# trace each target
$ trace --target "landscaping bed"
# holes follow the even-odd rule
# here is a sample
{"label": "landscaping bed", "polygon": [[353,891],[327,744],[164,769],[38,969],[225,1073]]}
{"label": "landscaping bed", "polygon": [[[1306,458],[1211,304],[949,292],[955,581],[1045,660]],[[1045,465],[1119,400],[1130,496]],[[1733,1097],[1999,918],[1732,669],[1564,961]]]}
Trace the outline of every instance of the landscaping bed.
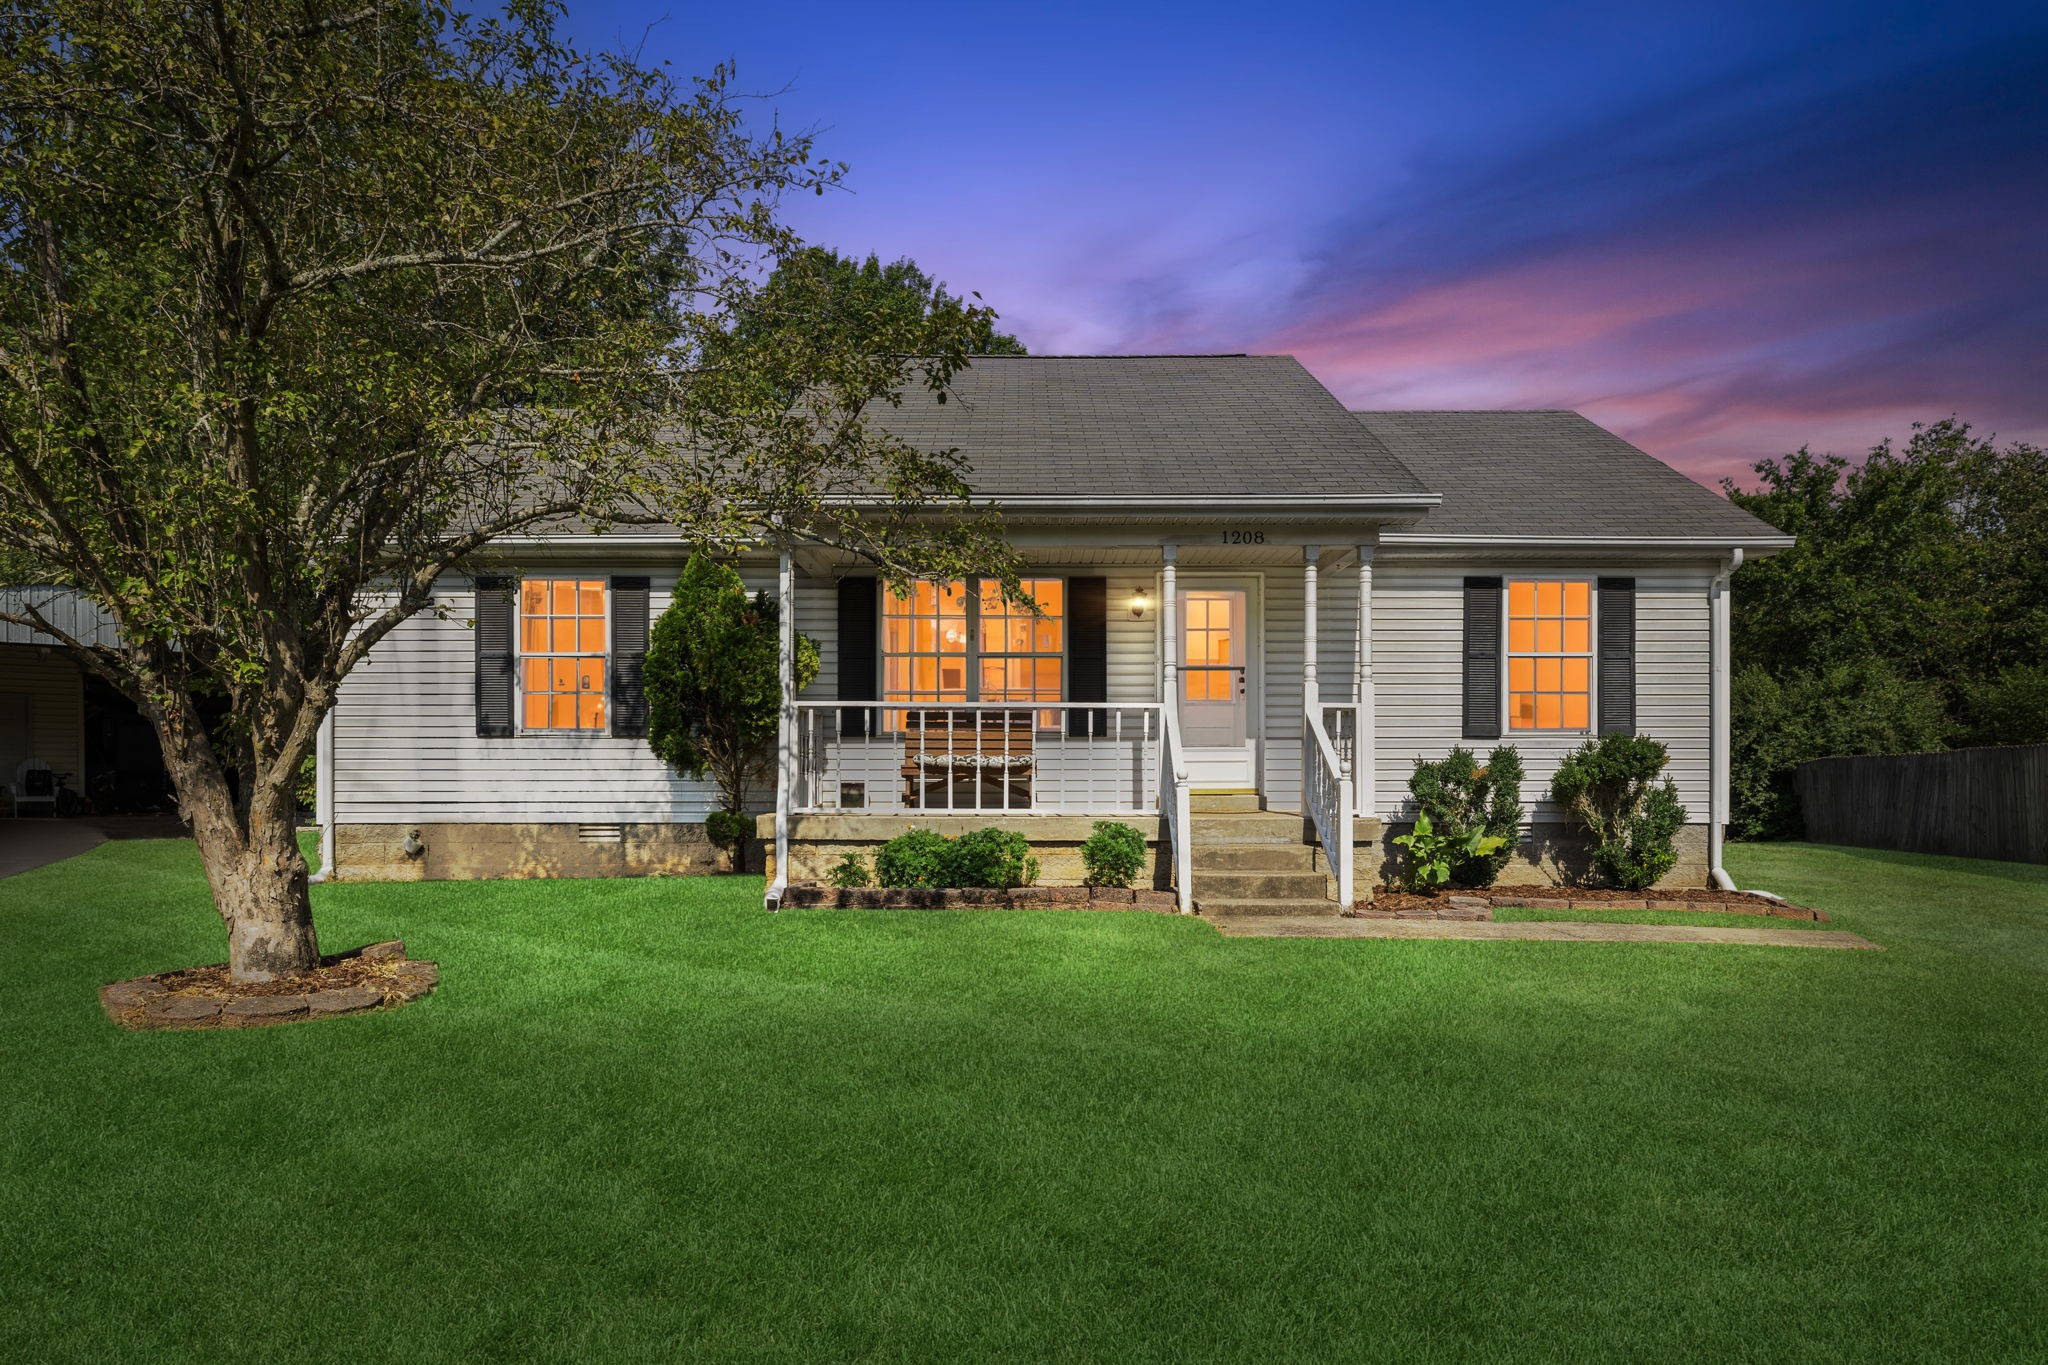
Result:
{"label": "landscaping bed", "polygon": [[1495,906],[1595,912],[1671,911],[1758,916],[1820,922],[1828,920],[1826,913],[1753,892],[1700,888],[1638,892],[1616,889],[1582,888],[1491,889],[1423,894],[1381,886],[1376,887],[1370,900],[1360,902],[1345,915],[1356,918],[1486,920]]}
{"label": "landscaping bed", "polygon": [[1177,909],[1176,896],[1170,891],[1107,887],[1027,886],[1007,889],[910,887],[904,888],[836,888],[813,882],[788,885],[781,903],[784,908],[932,909],[1135,910],[1172,913]]}
{"label": "landscaping bed", "polygon": [[439,977],[437,963],[406,959],[403,942],[393,940],[323,957],[321,967],[305,975],[255,983],[233,983],[226,963],[166,972],[104,985],[98,993],[102,1007],[112,1022],[136,1030],[252,1027],[305,1021],[398,1006],[432,993]]}

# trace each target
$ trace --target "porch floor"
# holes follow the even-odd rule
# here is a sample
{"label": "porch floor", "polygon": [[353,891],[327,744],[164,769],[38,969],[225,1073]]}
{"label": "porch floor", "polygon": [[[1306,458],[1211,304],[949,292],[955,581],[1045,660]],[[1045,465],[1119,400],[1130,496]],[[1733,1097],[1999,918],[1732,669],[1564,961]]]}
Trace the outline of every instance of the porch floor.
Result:
{"label": "porch floor", "polygon": [[1643,942],[1881,950],[1881,946],[1849,931],[1571,922],[1463,922],[1453,921],[1354,919],[1337,916],[1246,916],[1203,916],[1222,935],[1232,937],[1276,937],[1459,940],[1529,940],[1571,942]]}

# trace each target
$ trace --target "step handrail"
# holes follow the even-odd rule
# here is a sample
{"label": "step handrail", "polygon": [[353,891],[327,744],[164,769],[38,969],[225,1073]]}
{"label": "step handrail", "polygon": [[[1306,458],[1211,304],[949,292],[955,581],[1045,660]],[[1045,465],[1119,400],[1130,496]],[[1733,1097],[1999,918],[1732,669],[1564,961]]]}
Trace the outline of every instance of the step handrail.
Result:
{"label": "step handrail", "polygon": [[1192,827],[1191,790],[1176,706],[1163,706],[1161,758],[1162,778],[1159,797],[1167,829],[1173,861],[1173,878],[1179,913],[1186,915],[1194,913],[1192,889]]}
{"label": "step handrail", "polygon": [[1326,861],[1337,877],[1339,903],[1348,911],[1354,903],[1354,873],[1352,849],[1354,797],[1351,769],[1338,755],[1318,708],[1310,708],[1305,720],[1304,761],[1309,778],[1306,784],[1310,812]]}

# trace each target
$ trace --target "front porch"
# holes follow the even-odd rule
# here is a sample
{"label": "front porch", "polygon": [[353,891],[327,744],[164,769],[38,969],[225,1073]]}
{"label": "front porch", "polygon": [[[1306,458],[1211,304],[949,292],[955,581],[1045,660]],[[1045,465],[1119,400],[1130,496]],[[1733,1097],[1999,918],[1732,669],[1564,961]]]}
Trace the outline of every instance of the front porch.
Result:
{"label": "front porch", "polygon": [[[992,823],[1027,833],[1049,884],[1081,880],[1077,849],[1097,819],[1118,819],[1144,831],[1153,854],[1142,885],[1174,889],[1182,912],[1194,910],[1197,793],[1228,794],[1260,811],[1295,817],[1338,906],[1354,898],[1354,820],[1376,818],[1371,735],[1371,619],[1374,543],[1352,531],[1349,544],[1325,551],[1323,539],[1272,539],[1245,545],[1024,544],[1035,595],[1057,600],[1034,625],[969,585],[925,585],[909,600],[870,594],[852,561],[810,548],[784,552],[779,569],[786,666],[776,811],[761,831],[776,842],[771,904],[789,882],[823,878],[843,851],[861,851],[914,825],[955,833]],[[802,697],[790,693],[795,632],[820,638],[827,667]],[[1035,639],[1047,647],[1025,657],[1017,645]]]}

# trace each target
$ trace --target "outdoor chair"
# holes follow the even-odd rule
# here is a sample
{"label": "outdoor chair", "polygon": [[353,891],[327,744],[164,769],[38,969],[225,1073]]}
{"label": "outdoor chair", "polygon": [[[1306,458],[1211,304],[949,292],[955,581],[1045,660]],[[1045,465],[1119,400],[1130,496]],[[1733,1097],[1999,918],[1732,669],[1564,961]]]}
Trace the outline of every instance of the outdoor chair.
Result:
{"label": "outdoor chair", "polygon": [[20,817],[28,806],[41,805],[53,816],[56,811],[56,783],[54,774],[46,762],[30,758],[17,766],[11,792],[14,816]]}

